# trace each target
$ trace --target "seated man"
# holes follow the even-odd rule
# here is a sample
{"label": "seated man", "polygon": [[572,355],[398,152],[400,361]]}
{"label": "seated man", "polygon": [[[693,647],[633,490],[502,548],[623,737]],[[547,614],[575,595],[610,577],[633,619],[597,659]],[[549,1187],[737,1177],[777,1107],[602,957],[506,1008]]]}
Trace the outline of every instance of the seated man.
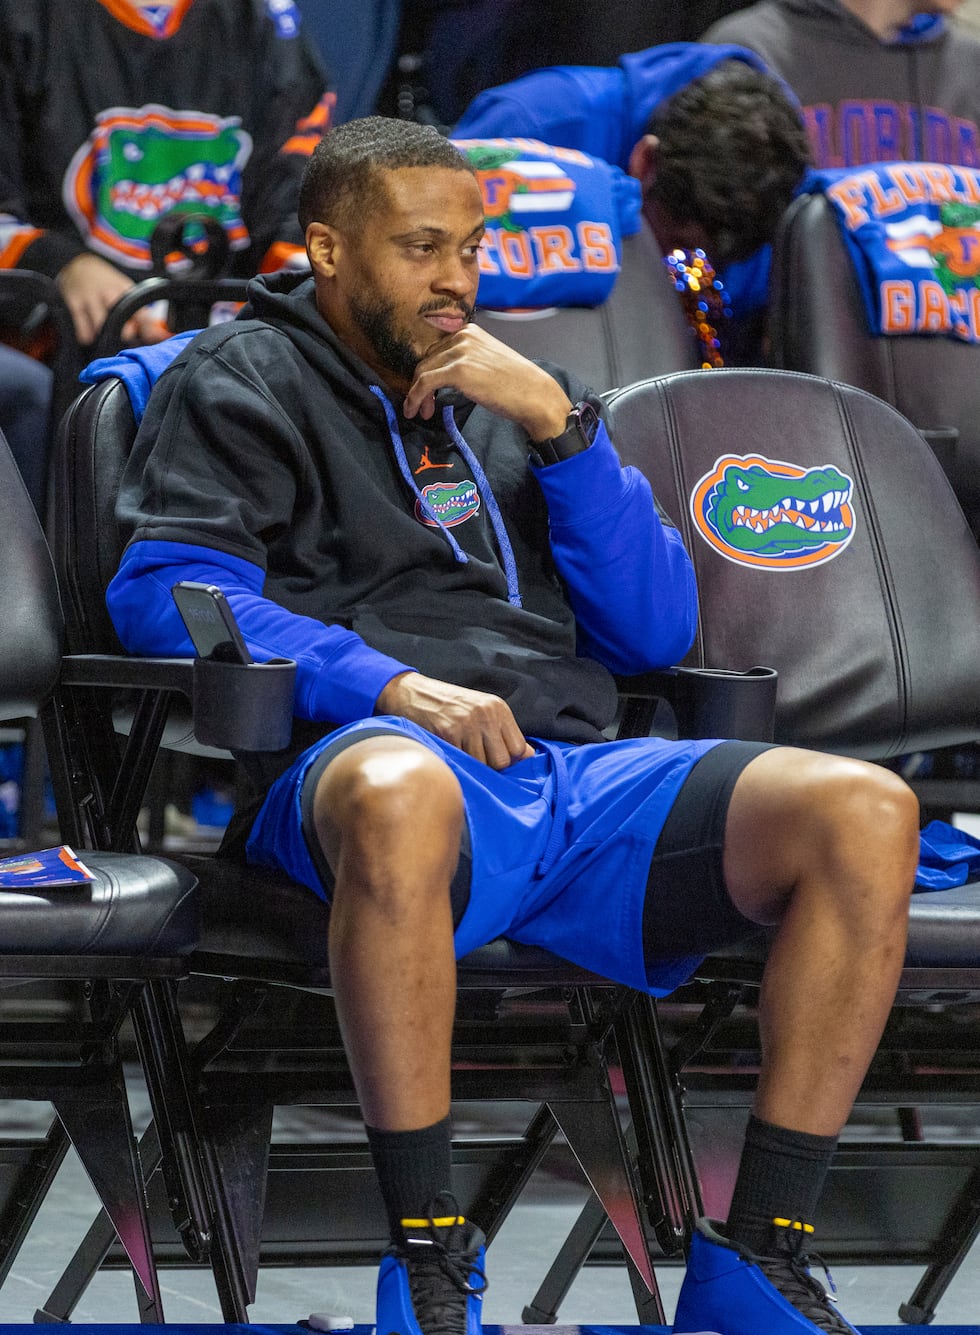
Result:
{"label": "seated man", "polygon": [[755,341],[768,296],[769,244],[783,212],[804,177],[809,151],[798,109],[787,90],[754,53],[737,46],[676,43],[624,55],[616,67],[560,66],[540,70],[478,94],[453,131],[454,138],[522,136],[588,153],[618,166],[642,182],[644,215],[665,255],[675,249],[704,250],[726,285],[734,316],[726,361],[757,362]]}
{"label": "seated man", "polygon": [[228,850],[283,869],[331,902],[330,956],[338,1013],[392,1231],[379,1282],[378,1330],[428,1335],[477,1329],[484,1266],[480,1231],[457,1216],[450,1183],[450,1045],[455,997],[455,957],[501,935],[544,947],[618,981],[659,994],[679,985],[705,951],[777,922],[760,1004],[766,1055],[728,1223],[700,1226],[678,1311],[677,1331],[850,1331],[805,1268],[811,1221],[831,1152],[880,1035],[901,967],[918,842],[916,799],[896,775],[865,763],[773,746],[724,741],[602,740],[617,705],[612,674],[671,664],[689,649],[697,615],[691,562],[640,473],[620,465],[593,396],[570,375],[525,360],[471,323],[484,221],[480,190],[466,159],[432,127],[372,117],[340,127],[318,145],[303,180],[300,209],[314,275],[258,278],[241,318],[193,339],[155,386],[121,489],[118,516],[129,543],[107,599],[121,639],[132,652],[189,652],[169,590],[182,578],[212,582],[225,590],[253,656],[297,659],[294,743],[279,776],[231,826]]}

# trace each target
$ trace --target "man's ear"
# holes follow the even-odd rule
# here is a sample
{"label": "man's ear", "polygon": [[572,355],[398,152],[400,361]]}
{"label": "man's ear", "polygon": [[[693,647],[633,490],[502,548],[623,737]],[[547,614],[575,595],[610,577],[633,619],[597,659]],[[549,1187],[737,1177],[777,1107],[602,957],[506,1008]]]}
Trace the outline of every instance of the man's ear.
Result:
{"label": "man's ear", "polygon": [[628,167],[628,174],[640,181],[644,194],[652,185],[657,173],[659,146],[660,141],[656,135],[645,134],[634,145],[629,158]]}
{"label": "man's ear", "polygon": [[338,248],[341,243],[339,233],[328,224],[315,221],[308,225],[305,235],[306,247],[311,266],[315,272],[323,276],[332,276],[335,271]]}

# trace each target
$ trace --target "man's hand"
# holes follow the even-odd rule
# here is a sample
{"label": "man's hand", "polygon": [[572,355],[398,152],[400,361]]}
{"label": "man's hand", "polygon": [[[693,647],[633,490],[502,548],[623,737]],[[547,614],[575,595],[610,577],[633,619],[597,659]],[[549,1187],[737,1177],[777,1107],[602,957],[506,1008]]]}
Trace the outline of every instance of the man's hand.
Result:
{"label": "man's hand", "polygon": [[439,340],[420,361],[403,406],[405,416],[411,418],[417,413],[428,420],[435,411],[435,392],[446,387],[453,387],[480,405],[522,426],[532,441],[539,442],[561,434],[572,405],[566,394],[550,374],[473,324],[469,324],[458,332]]}
{"label": "man's hand", "polygon": [[508,705],[499,697],[447,683],[409,671],[394,677],[379,694],[375,712],[406,718],[494,769],[501,770],[518,760],[530,757],[535,753],[522,734]]}
{"label": "man's hand", "polygon": [[[107,261],[92,253],[86,253],[76,257],[63,267],[57,276],[56,281],[72,317],[78,342],[84,347],[93,343],[98,336],[109,312],[115,303],[134,286],[133,281]],[[140,310],[127,322],[121,334],[125,343],[153,343],[170,334],[168,330],[161,331],[160,322],[147,310]]]}

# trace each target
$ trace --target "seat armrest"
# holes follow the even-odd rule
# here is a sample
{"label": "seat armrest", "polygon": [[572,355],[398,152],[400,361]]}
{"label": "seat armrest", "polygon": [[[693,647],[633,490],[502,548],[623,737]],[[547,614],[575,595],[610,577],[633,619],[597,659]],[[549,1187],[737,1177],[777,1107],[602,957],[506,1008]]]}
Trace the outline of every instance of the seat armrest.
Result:
{"label": "seat armrest", "polygon": [[92,654],[67,656],[62,660],[61,685],[68,687],[93,687],[181,693],[191,701],[194,735],[201,744],[231,751],[278,751],[288,745],[291,737],[296,667],[294,660],[276,659],[263,663],[238,664],[205,659],[136,657]]}
{"label": "seat armrest", "polygon": [[657,699],[664,700],[673,712],[679,737],[690,739],[717,737],[736,740],[773,741],[778,673],[773,668],[755,667],[743,672],[724,669],[674,667],[628,677],[617,677],[617,687],[624,702],[624,725],[619,736],[639,735],[648,730],[653,713],[652,702]]}
{"label": "seat armrest", "polygon": [[177,691],[192,698],[194,659],[186,658],[141,657],[105,654],[71,654],[63,657],[60,681],[64,686],[89,686]]}

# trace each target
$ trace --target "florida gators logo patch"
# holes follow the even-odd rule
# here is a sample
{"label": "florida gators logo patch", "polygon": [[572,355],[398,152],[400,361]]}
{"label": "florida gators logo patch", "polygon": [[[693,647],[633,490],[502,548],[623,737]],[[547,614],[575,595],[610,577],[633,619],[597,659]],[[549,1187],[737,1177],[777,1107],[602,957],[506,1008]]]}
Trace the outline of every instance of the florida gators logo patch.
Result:
{"label": "florida gators logo patch", "polygon": [[150,238],[160,218],[175,211],[203,214],[217,220],[227,233],[232,250],[247,246],[250,239],[241,215],[242,171],[252,151],[252,141],[237,117],[221,118],[207,113],[176,111],[149,103],[140,109],[113,108],[99,114],[95,129],[73,157],[63,183],[63,201],[91,248],[128,268],[151,268]]}
{"label": "florida gators logo patch", "polygon": [[[440,522],[448,528],[462,523],[477,513],[480,507],[480,497],[474,482],[465,480],[453,485],[432,483],[422,489],[422,495]],[[415,513],[418,520],[430,527],[438,527],[437,523],[423,510],[420,504],[416,502]]]}
{"label": "florida gators logo patch", "polygon": [[797,465],[756,455],[718,457],[712,469],[694,486],[689,507],[698,533],[718,554],[735,563],[777,570],[790,570],[817,565],[833,559],[849,544],[855,529],[852,480],[831,464],[804,470]]}

